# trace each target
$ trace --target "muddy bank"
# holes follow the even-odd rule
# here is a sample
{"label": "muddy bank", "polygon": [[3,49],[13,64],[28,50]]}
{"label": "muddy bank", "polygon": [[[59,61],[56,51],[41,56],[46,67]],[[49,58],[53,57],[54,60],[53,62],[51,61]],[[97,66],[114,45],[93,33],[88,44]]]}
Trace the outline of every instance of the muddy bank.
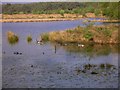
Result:
{"label": "muddy bank", "polygon": [[53,32],[42,34],[42,39],[46,41],[48,40],[53,42],[64,43],[92,43],[107,44],[116,44],[120,43],[120,38],[118,36],[118,31],[119,25],[104,25],[102,26],[93,26],[81,27],[79,26],[73,29],[69,29],[64,31],[59,31]]}

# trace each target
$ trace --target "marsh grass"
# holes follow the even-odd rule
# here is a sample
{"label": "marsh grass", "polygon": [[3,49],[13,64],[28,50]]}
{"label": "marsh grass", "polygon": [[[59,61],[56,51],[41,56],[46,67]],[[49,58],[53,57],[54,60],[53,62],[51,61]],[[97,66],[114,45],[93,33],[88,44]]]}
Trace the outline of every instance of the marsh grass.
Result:
{"label": "marsh grass", "polygon": [[114,25],[106,25],[102,26],[103,25],[99,26],[95,26],[85,27],[81,27],[79,26],[73,29],[69,29],[65,31],[52,32],[48,33],[45,34],[45,33],[42,35],[43,41],[48,41],[48,40],[52,41],[61,42],[75,42],[77,43],[82,42],[86,42],[84,43],[88,42],[88,43],[90,42],[102,44],[106,44],[110,43],[108,44],[112,43],[110,44],[120,43],[119,39],[118,38],[118,27],[117,27]]}
{"label": "marsh grass", "polygon": [[114,65],[108,64],[109,63],[105,64],[100,64],[100,68],[103,69],[107,68],[108,69],[112,68]]}
{"label": "marsh grass", "polygon": [[32,36],[30,35],[27,36],[27,41],[28,43],[32,42]]}
{"label": "marsh grass", "polygon": [[85,32],[83,36],[87,39],[89,40],[93,38],[93,36],[92,32],[88,31],[86,32]]}
{"label": "marsh grass", "polygon": [[111,37],[112,33],[111,29],[104,27],[99,27],[95,29],[98,33],[99,32],[103,33],[103,35],[110,37]]}
{"label": "marsh grass", "polygon": [[49,34],[48,33],[44,33],[41,35],[41,39],[44,41],[49,41]]}
{"label": "marsh grass", "polygon": [[65,31],[69,33],[74,33],[74,30],[72,30],[68,29],[68,30]]}
{"label": "marsh grass", "polygon": [[11,45],[18,43],[19,39],[19,38],[14,32],[10,31],[7,32],[7,37],[9,44],[13,44]]}

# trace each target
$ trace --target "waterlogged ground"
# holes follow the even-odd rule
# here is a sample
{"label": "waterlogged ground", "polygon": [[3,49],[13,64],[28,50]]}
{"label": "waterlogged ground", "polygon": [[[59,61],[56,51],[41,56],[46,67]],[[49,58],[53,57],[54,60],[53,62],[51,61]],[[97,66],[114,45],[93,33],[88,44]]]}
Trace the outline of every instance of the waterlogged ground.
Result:
{"label": "waterlogged ground", "polygon": [[[70,28],[73,28],[78,25],[82,25],[82,21],[77,20],[79,21],[69,21],[53,22],[31,23],[3,23],[3,37],[2,35],[3,41],[3,46],[2,51],[3,55],[2,60],[2,67],[3,73],[2,77],[3,81],[2,82],[3,88],[89,88],[117,88],[118,86],[118,56],[119,54],[118,49],[119,45],[89,45],[85,44],[83,48],[78,46],[77,44],[69,44],[61,45],[54,43],[47,42],[42,45],[36,44],[36,40],[37,36],[41,33],[50,31],[54,30],[58,30]],[[6,32],[10,30],[13,31],[18,34],[19,38],[19,42],[14,45],[9,44],[6,37]],[[31,43],[27,43],[26,39],[26,35],[29,35],[30,33],[33,37],[33,41]]]}

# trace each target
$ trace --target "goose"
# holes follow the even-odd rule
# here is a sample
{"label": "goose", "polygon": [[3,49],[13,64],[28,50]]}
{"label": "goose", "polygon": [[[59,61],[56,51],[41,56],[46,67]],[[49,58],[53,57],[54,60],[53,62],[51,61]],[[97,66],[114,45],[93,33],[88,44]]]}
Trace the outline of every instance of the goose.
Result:
{"label": "goose", "polygon": [[39,41],[36,39],[37,44],[41,44],[42,41],[43,40]]}

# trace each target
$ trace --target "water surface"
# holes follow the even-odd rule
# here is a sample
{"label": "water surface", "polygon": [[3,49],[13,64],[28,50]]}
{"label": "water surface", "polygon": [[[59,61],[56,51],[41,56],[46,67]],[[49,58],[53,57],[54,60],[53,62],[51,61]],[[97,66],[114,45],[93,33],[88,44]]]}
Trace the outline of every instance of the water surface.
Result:
{"label": "water surface", "polygon": [[[79,45],[75,44],[70,44],[62,46],[58,44],[54,43],[47,42],[42,45],[36,44],[36,38],[38,38],[40,34],[47,32],[54,31],[65,30],[69,28],[73,28],[79,25],[84,27],[83,20],[77,20],[75,21],[65,21],[43,22],[36,22],[14,23],[3,23],[2,32],[2,39],[3,65],[3,88],[19,88],[17,87],[24,88],[54,88],[52,87],[59,88],[112,88],[117,88],[118,86],[118,56],[119,54],[118,49],[118,45],[87,45],[83,48],[77,46]],[[14,45],[10,45],[7,40],[6,36],[6,32],[10,30],[14,32],[19,36],[19,41],[18,43]],[[30,44],[26,41],[26,37],[31,33],[33,40]],[[104,23],[102,23],[98,22],[94,24],[96,25],[100,25]],[[23,53],[21,55],[19,54],[15,54],[15,52]]]}

